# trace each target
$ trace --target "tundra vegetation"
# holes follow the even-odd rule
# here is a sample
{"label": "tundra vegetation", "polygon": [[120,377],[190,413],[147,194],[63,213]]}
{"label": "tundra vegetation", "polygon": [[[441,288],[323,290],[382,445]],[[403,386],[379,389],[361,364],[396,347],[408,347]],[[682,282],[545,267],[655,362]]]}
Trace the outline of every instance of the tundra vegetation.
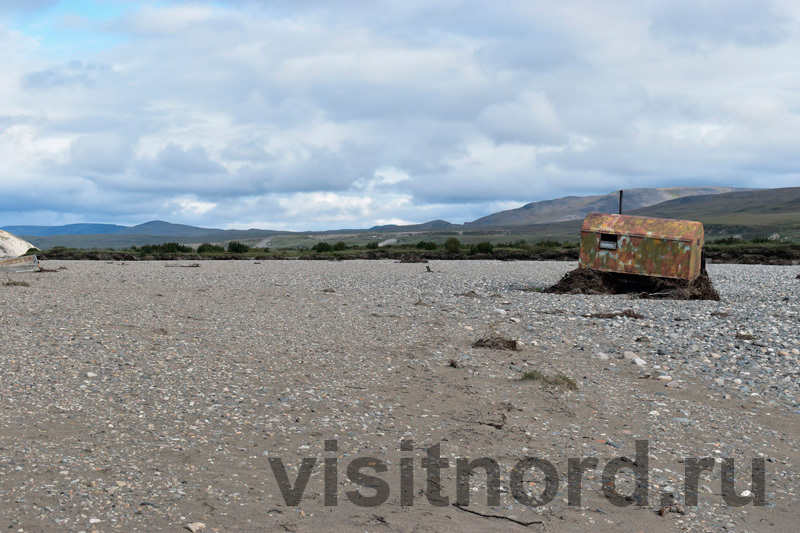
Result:
{"label": "tundra vegetation", "polygon": [[[425,240],[380,246],[378,241],[358,242],[326,240],[312,241],[304,247],[290,247],[262,248],[235,241],[224,243],[208,243],[192,246],[175,242],[152,244],[115,249],[86,249],[55,247],[45,250],[33,249],[29,251],[46,260],[129,260],[276,259],[310,259],[333,260],[356,259],[402,259],[410,255],[430,260],[469,259],[526,260],[557,260],[574,261],[578,260],[579,246],[577,242],[549,240],[545,239],[530,243],[520,238],[503,240],[471,236],[461,239],[451,236],[439,236],[439,240]],[[793,264],[800,260],[800,242],[788,241],[774,241],[762,238],[747,241],[733,238],[706,241],[707,259],[713,263]]]}

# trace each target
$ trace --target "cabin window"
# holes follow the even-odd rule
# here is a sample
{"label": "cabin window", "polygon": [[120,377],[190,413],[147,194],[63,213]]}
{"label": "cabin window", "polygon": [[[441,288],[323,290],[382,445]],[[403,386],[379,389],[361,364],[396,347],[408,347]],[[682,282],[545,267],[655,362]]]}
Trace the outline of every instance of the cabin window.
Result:
{"label": "cabin window", "polygon": [[617,248],[618,235],[602,233],[600,235],[600,242],[599,247],[602,249],[616,250]]}

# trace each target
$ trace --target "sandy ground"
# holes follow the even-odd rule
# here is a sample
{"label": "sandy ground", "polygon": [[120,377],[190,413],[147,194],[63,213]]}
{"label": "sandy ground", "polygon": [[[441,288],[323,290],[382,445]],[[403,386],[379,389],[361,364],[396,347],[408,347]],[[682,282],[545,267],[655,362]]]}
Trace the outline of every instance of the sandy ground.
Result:
{"label": "sandy ground", "polygon": [[[203,523],[203,531],[792,531],[800,518],[797,471],[800,412],[797,380],[798,285],[796,268],[712,265],[709,271],[723,298],[720,302],[642,301],[619,296],[560,296],[518,289],[549,286],[575,265],[568,263],[453,261],[427,265],[381,262],[231,261],[180,269],[179,263],[49,262],[45,267],[67,269],[51,273],[11,275],[31,286],[0,286],[0,526],[10,531],[181,531],[190,523]],[[636,440],[648,442],[649,499],[616,507],[604,496],[600,472],[614,458],[636,459]],[[734,458],[736,496],[750,487],[751,459],[764,458],[766,506],[730,506],[722,499],[721,460]],[[456,459],[494,458],[501,470],[499,501],[486,505],[486,476],[477,468],[471,480],[469,507],[456,505]],[[528,456],[550,461],[559,477],[547,479],[534,468],[521,477],[521,488],[534,497],[558,481],[553,500],[525,505],[512,498],[510,469]],[[348,466],[355,460],[386,483],[389,498],[374,507],[360,507],[348,499],[348,490],[369,497],[377,492],[348,481]],[[302,459],[316,461],[298,505],[286,505],[271,465],[280,461],[293,485]],[[714,469],[701,477],[698,505],[687,505],[682,491],[687,457],[718,458]],[[584,473],[580,506],[567,502],[567,460],[596,457],[599,466]],[[475,339],[491,333],[523,341],[522,351],[472,348]],[[423,460],[435,444],[450,464],[428,483]],[[337,505],[326,505],[322,461],[336,459],[337,477],[326,480],[338,497]],[[519,378],[534,370],[551,377],[561,374],[574,380],[578,389]],[[589,314],[632,308],[642,319],[599,319]],[[401,503],[401,463],[413,467],[413,489]],[[661,493],[674,493],[682,511],[659,515]],[[626,468],[615,481],[620,494],[632,494],[633,476]],[[325,451],[325,440],[336,440],[336,451]],[[410,451],[401,450],[401,441],[414,441]]]}

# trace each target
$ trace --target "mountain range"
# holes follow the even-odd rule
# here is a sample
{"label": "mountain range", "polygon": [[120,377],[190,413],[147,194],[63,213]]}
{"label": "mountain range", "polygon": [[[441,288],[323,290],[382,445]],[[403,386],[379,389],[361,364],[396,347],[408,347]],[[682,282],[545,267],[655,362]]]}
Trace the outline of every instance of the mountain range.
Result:
{"label": "mountain range", "polygon": [[[1,229],[22,237],[43,249],[55,246],[123,248],[127,246],[174,241],[184,243],[271,240],[280,237],[284,243],[304,243],[337,236],[361,234],[365,236],[403,234],[410,238],[415,234],[516,235],[534,238],[576,239],[581,221],[589,211],[616,213],[618,209],[618,192],[604,195],[574,196],[529,203],[519,208],[491,214],[460,225],[441,220],[412,225],[386,225],[363,229],[350,229],[297,233],[258,229],[232,230],[205,228],[159,221],[153,221],[131,227],[108,224],[74,224],[63,226],[6,226]],[[744,237],[765,236],[776,233],[793,238],[800,238],[800,188],[764,189],[755,190],[726,187],[682,187],[678,188],[639,188],[624,190],[624,213],[629,214],[698,220],[703,222],[710,236],[740,235]]]}
{"label": "mountain range", "polygon": [[[581,219],[591,212],[617,213],[619,207],[618,190],[605,195],[587,196],[571,196],[550,200],[529,203],[519,208],[495,213],[464,224],[469,227],[525,225]],[[728,187],[677,187],[673,188],[641,188],[625,189],[623,196],[623,210],[629,211],[683,197],[726,193],[744,190]]]}

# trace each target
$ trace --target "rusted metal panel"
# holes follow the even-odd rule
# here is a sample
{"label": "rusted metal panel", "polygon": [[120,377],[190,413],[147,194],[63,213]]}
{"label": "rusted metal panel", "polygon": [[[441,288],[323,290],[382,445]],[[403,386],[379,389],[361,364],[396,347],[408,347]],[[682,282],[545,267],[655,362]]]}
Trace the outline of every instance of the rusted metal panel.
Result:
{"label": "rusted metal panel", "polygon": [[691,280],[700,274],[702,249],[704,244],[704,234],[702,224],[698,222],[611,214],[590,213],[584,220],[581,233],[580,265],[602,271]]}
{"label": "rusted metal panel", "polygon": [[597,213],[589,213],[584,220],[581,232],[590,231],[594,232],[657,238],[672,240],[690,241],[703,237],[703,227],[700,222],[672,219]]}
{"label": "rusted metal panel", "polygon": [[13,272],[31,272],[40,270],[39,261],[35,255],[25,256],[4,260],[0,260],[0,271]]}

